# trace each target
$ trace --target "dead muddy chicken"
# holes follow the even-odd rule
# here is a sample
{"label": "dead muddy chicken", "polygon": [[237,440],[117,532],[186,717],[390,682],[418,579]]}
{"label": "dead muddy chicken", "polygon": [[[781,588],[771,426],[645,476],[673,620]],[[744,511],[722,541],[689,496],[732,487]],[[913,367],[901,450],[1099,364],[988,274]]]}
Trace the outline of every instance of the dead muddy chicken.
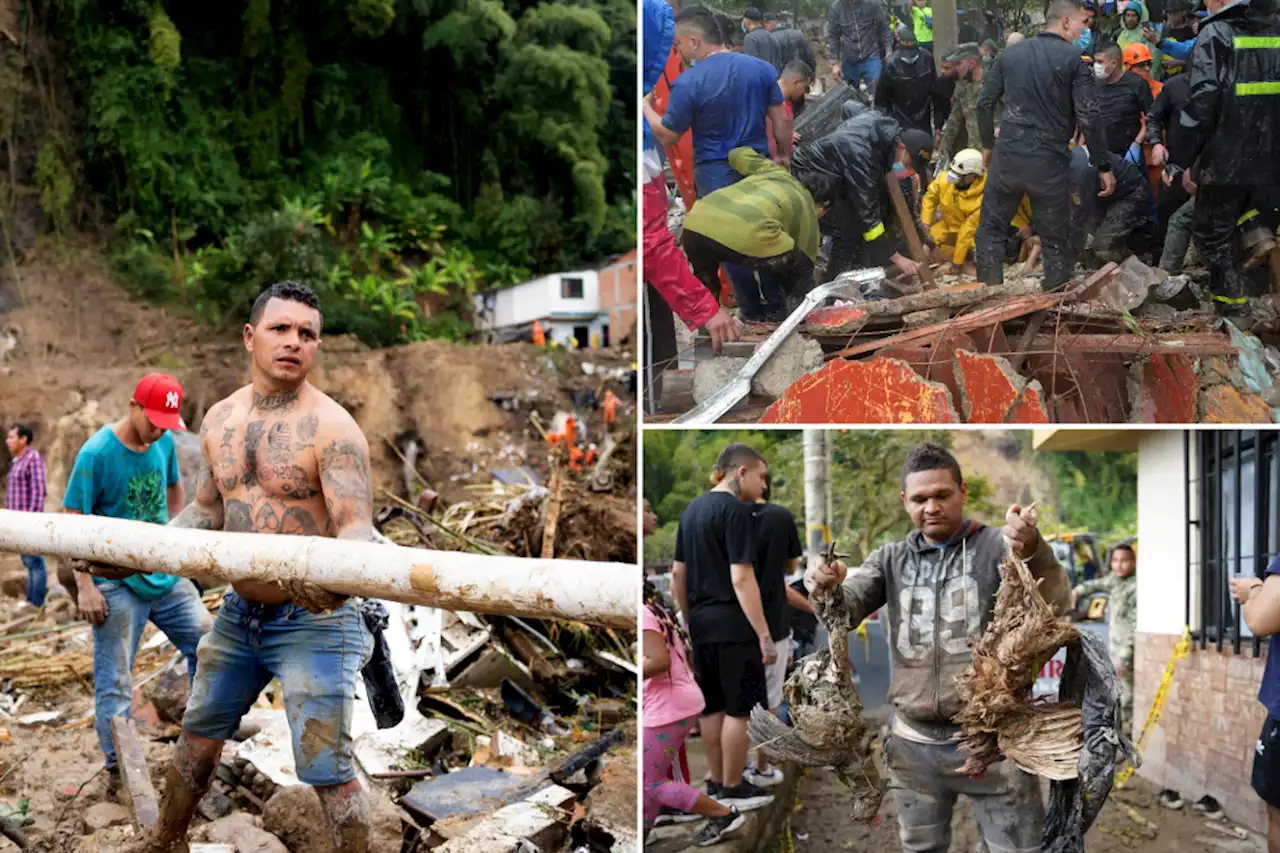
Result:
{"label": "dead muddy chicken", "polygon": [[752,740],[773,759],[809,767],[833,767],[839,778],[853,792],[853,814],[856,820],[868,821],[876,817],[887,786],[875,764],[871,748],[875,735],[863,719],[862,706],[851,676],[848,653],[848,634],[857,626],[851,625],[847,610],[822,593],[815,593],[811,599],[816,614],[828,632],[828,647],[801,660],[783,687],[794,725],[790,727],[760,707],[754,708],[747,728]]}

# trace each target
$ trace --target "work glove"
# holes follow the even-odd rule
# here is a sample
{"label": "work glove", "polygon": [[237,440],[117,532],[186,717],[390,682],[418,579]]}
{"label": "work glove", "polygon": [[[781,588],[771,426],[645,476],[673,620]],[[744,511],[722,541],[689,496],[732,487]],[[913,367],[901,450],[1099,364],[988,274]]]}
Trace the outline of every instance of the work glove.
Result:
{"label": "work glove", "polygon": [[138,570],[97,562],[75,559],[68,562],[74,571],[86,573],[106,580],[121,581],[140,573]]}
{"label": "work glove", "polygon": [[340,607],[348,600],[349,596],[332,593],[311,581],[303,579],[291,579],[276,582],[290,597],[294,603],[313,613],[320,613],[332,611]]}

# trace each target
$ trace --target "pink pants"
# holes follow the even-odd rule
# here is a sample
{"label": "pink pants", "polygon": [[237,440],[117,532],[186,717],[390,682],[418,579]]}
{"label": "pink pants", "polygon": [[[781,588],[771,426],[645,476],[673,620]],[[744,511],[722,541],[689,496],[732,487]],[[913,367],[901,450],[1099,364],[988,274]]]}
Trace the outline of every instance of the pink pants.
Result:
{"label": "pink pants", "polygon": [[695,787],[668,779],[668,772],[681,747],[697,720],[695,716],[668,725],[652,727],[644,726],[643,734],[643,825],[646,829],[651,827],[662,806],[690,813],[700,793]]}

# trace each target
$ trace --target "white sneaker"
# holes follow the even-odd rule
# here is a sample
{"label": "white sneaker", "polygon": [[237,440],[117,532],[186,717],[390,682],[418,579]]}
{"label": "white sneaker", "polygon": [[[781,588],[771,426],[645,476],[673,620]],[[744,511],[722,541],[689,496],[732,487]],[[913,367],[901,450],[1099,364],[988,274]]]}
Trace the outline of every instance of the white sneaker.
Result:
{"label": "white sneaker", "polygon": [[760,771],[753,764],[744,771],[744,777],[750,782],[758,787],[765,788],[776,786],[780,784],[784,781],[784,775],[780,768],[772,767],[766,771]]}

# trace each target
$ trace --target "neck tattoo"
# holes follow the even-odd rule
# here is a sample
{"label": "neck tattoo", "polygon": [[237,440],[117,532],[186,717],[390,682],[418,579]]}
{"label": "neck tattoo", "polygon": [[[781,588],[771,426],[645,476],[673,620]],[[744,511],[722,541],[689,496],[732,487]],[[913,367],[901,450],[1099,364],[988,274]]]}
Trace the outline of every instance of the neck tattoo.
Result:
{"label": "neck tattoo", "polygon": [[289,411],[297,401],[299,396],[299,389],[294,389],[277,395],[267,396],[255,391],[253,395],[252,408],[261,411]]}

